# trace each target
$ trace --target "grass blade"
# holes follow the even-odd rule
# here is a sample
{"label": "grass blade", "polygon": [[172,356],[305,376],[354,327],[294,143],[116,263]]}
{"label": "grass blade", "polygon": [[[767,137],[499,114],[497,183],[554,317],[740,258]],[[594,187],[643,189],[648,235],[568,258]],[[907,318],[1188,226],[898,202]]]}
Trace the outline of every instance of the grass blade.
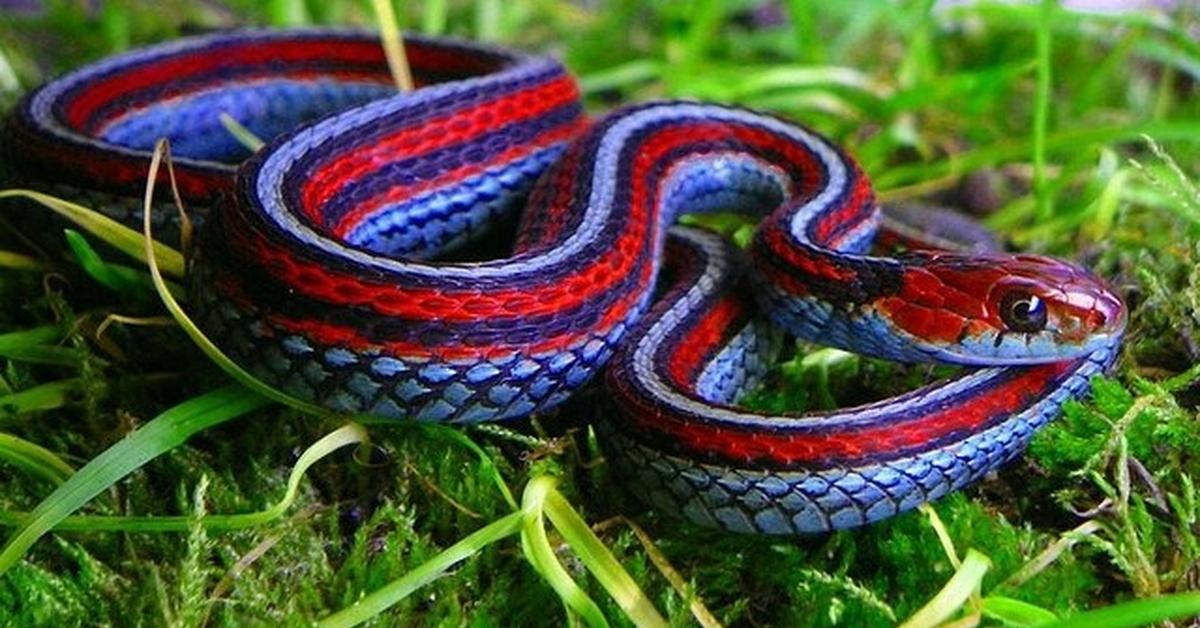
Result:
{"label": "grass blade", "polygon": [[[278,502],[263,510],[249,513],[206,515],[198,523],[207,531],[230,531],[261,525],[281,517],[294,503],[302,480],[309,468],[332,453],[349,445],[364,443],[368,441],[366,430],[358,423],[350,423],[325,436],[305,450],[293,467],[288,479],[284,496]],[[84,516],[68,516],[53,527],[54,531],[114,531],[137,532],[184,532],[190,530],[197,522],[194,516]],[[26,513],[0,511],[0,525],[22,525],[27,523],[33,515]]]}
{"label": "grass blade", "polygon": [[532,479],[527,485],[523,495],[522,506],[524,521],[521,531],[522,547],[527,559],[555,591],[568,609],[575,612],[586,624],[595,628],[608,626],[608,622],[597,605],[574,581],[560,563],[547,537],[542,517],[547,497],[553,490],[555,479],[550,476],[539,476]]}
{"label": "grass blade", "polygon": [[76,348],[47,345],[36,345],[27,347],[15,348],[6,352],[3,356],[15,362],[72,367],[79,367],[84,358],[84,353]]}
{"label": "grass blade", "polygon": [[21,88],[20,82],[4,50],[0,47],[0,92],[18,92]]}
{"label": "grass blade", "polygon": [[982,612],[984,616],[1001,621],[1003,625],[1015,627],[1028,626],[1037,626],[1058,620],[1054,613],[1041,607],[1019,600],[1002,596],[990,595],[982,600]]}
{"label": "grass blade", "polygon": [[64,233],[68,246],[85,272],[103,286],[119,294],[134,298],[145,298],[150,286],[144,274],[131,268],[106,262],[90,244],[82,234],[72,229],[66,229]]}
{"label": "grass blade", "polygon": [[77,510],[98,494],[157,456],[181,444],[194,434],[267,405],[268,400],[239,386],[227,386],[184,402],[164,412],[93,459],[37,506],[30,514],[30,521],[12,536],[0,552],[0,575],[11,568],[37,540],[68,515]]}
{"label": "grass blade", "polygon": [[[48,208],[126,254],[141,261],[147,261],[147,256],[141,235],[136,231],[100,213],[82,206],[36,191],[24,189],[0,189],[0,198],[25,198],[36,202]],[[182,254],[170,247],[154,241],[152,247],[164,273],[175,278],[183,278],[185,265]]]}
{"label": "grass blade", "polygon": [[1046,177],[1046,139],[1052,76],[1052,41],[1051,22],[1058,0],[1042,0],[1041,15],[1036,32],[1036,85],[1032,141],[1033,149],[1033,184],[1039,219],[1044,221],[1051,217],[1053,210],[1051,204],[1049,183]]}
{"label": "grass blade", "polygon": [[565,498],[551,487],[545,498],[545,512],[547,516],[589,570],[637,626],[667,627],[667,623],[655,608],[646,595]]}
{"label": "grass blade", "polygon": [[9,357],[10,352],[17,351],[31,347],[45,344],[59,342],[65,335],[65,326],[57,324],[51,324],[29,329],[0,334],[0,357]]}
{"label": "grass blade", "polygon": [[606,91],[623,89],[636,85],[644,84],[659,78],[662,72],[662,64],[652,60],[640,59],[581,76],[578,80],[581,91],[588,95],[596,95]]}
{"label": "grass blade", "polygon": [[0,269],[24,271],[42,271],[50,269],[49,265],[33,257],[19,253],[0,250]]}
{"label": "grass blade", "polygon": [[495,42],[502,39],[502,29],[501,24],[503,16],[503,6],[499,0],[474,0],[475,16],[474,31],[476,39],[486,42]]}
{"label": "grass blade", "polygon": [[0,459],[24,470],[56,484],[63,484],[76,470],[52,452],[36,444],[10,434],[0,433]]}
{"label": "grass blade", "polygon": [[373,618],[404,599],[415,591],[439,578],[456,564],[477,553],[488,545],[514,534],[522,528],[524,517],[524,512],[515,512],[501,518],[469,535],[398,579],[362,598],[353,605],[321,620],[317,625],[323,628],[342,628],[356,625]]}
{"label": "grass blade", "polygon": [[266,4],[266,12],[271,24],[277,27],[300,26],[312,23],[311,17],[303,0],[269,0]]}
{"label": "grass blade", "polygon": [[246,148],[253,153],[261,149],[265,144],[265,142],[237,120],[226,112],[221,112],[218,117],[219,121],[228,133],[236,140]]}
{"label": "grass blade", "polygon": [[380,26],[381,40],[387,62],[398,91],[403,92],[411,92],[414,88],[413,80],[405,51],[402,37],[394,11],[390,0],[373,0],[373,6]]}
{"label": "grass blade", "polygon": [[1189,592],[1178,594],[1135,600],[1071,616],[1055,623],[1047,624],[1045,628],[1118,628],[1148,625],[1170,619],[1192,617],[1200,615],[1200,592]]}
{"label": "grass blade", "polygon": [[990,566],[990,560],[978,551],[970,549],[956,572],[941,590],[926,604],[901,625],[901,628],[920,628],[936,626],[944,622],[960,609],[978,587]]}
{"label": "grass blade", "polygon": [[83,393],[86,383],[80,378],[71,378],[37,386],[5,395],[0,395],[0,421],[32,412],[56,409],[66,405]]}
{"label": "grass blade", "polygon": [[428,0],[422,4],[421,23],[422,32],[428,35],[440,35],[446,32],[447,24],[447,20],[449,12],[449,0]]}

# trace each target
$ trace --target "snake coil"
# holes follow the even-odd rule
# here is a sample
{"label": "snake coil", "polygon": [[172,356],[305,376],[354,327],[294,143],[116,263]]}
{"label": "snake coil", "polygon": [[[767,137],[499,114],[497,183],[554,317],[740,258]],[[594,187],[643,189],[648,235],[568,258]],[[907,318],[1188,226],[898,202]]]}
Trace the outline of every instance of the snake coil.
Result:
{"label": "snake coil", "polygon": [[[891,516],[963,486],[1014,457],[1067,399],[1087,393],[1089,379],[1112,364],[1125,323],[1124,305],[1091,274],[1065,262],[1030,255],[918,250],[890,258],[871,255],[881,218],[867,177],[843,150],[812,131],[763,113],[699,102],[659,102],[623,108],[588,124],[574,79],[554,60],[457,42],[410,37],[405,46],[420,90],[395,95],[376,36],[349,30],[239,31],[181,40],[113,57],[69,74],[30,93],[2,124],[0,163],[20,184],[85,198],[122,220],[133,220],[152,147],[161,136],[171,139],[182,194],[205,222],[192,277],[193,304],[203,327],[233,359],[292,395],[341,411],[401,419],[466,423],[518,418],[557,406],[601,372],[615,406],[597,425],[618,474],[653,504],[702,524],[746,532],[805,533],[857,526]],[[738,395],[762,381],[782,339],[780,332],[857,352],[906,362],[939,361],[984,368],[891,399],[826,413],[769,416],[736,406]],[[670,226],[682,212],[735,211],[762,216],[752,244],[744,253],[709,232]],[[485,261],[446,261],[447,254],[468,249],[495,222],[520,216],[512,255]],[[252,157],[221,127],[220,113],[231,116],[271,143]],[[671,280],[655,291],[663,265]]]}

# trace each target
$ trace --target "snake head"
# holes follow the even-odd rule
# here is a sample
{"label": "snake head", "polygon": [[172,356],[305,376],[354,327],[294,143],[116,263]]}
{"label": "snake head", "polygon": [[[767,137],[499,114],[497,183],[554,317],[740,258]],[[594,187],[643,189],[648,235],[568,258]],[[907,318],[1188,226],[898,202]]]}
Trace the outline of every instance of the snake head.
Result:
{"label": "snake head", "polygon": [[910,256],[899,294],[885,301],[884,311],[895,325],[926,352],[941,359],[964,364],[1035,364],[1081,357],[1115,342],[1123,332],[1126,318],[1123,302],[1097,277],[1085,269],[1054,258],[1034,255],[988,255],[967,257],[949,253],[930,253]]}

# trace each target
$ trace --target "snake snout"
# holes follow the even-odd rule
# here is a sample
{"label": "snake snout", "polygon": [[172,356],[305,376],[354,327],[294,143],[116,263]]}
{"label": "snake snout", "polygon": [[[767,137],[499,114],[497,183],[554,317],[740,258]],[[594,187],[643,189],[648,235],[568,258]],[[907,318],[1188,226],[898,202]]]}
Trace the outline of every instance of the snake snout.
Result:
{"label": "snake snout", "polygon": [[1098,294],[1095,307],[1091,311],[1089,315],[1089,321],[1094,333],[1120,333],[1124,328],[1126,321],[1126,308],[1119,296],[1107,288]]}

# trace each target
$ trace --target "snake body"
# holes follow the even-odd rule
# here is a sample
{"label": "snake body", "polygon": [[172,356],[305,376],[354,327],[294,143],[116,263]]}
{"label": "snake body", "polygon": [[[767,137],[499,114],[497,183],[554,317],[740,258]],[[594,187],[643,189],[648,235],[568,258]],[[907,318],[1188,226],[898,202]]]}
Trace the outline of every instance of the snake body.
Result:
{"label": "snake body", "polygon": [[[406,48],[421,90],[393,93],[382,52],[371,34],[320,30],[288,32],[247,31],[188,39],[121,55],[74,72],[31,93],[4,122],[4,162],[22,181],[96,198],[123,218],[144,180],[151,145],[161,136],[171,138],[182,191],[189,204],[207,209],[191,290],[202,327],[237,361],[288,393],[342,411],[389,418],[466,423],[519,418],[558,406],[602,371],[614,404],[596,426],[620,476],[653,504],[705,525],[750,532],[805,533],[858,526],[896,514],[969,483],[1018,454],[1030,436],[1114,360],[1124,325],[1124,306],[1093,275],[1064,262],[1035,256],[917,250],[886,258],[869,254],[881,221],[869,182],[855,161],[821,135],[767,114],[704,103],[666,102],[626,107],[588,124],[572,77],[554,60],[462,43],[412,38]],[[904,362],[941,361],[986,368],[878,403],[822,414],[768,416],[736,407],[738,396],[761,381],[783,337],[780,330],[832,346]],[[747,253],[711,233],[671,225],[683,212],[738,211],[763,217]],[[483,261],[456,261],[492,224],[520,215],[511,256]],[[218,124],[222,111],[273,142],[251,157]]]}

